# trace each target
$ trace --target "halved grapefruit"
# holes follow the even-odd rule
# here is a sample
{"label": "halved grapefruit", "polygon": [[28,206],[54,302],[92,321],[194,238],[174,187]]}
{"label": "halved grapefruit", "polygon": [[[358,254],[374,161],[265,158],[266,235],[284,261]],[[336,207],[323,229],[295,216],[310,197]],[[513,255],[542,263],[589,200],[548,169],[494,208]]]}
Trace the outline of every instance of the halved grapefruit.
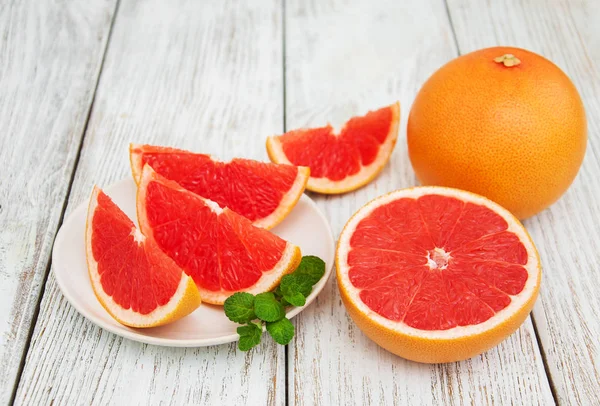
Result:
{"label": "halved grapefruit", "polygon": [[218,204],[185,189],[175,182],[168,180],[153,170],[149,165],[145,165],[141,176],[137,197],[137,206],[138,218],[142,232],[156,240],[158,246],[182,268],[195,281],[203,301],[212,304],[223,304],[226,299],[235,292],[248,292],[254,294],[270,291],[277,286],[284,275],[295,270],[301,259],[301,252],[298,247],[261,228],[256,227],[246,218],[227,208],[220,208]]}
{"label": "halved grapefruit", "polygon": [[145,237],[111,199],[96,186],[92,193],[89,206],[86,227],[86,254],[90,279],[95,294],[101,304],[113,318],[122,324],[132,327],[154,327],[175,321],[193,312],[201,303],[199,292],[192,279],[183,272],[156,244],[152,238]]}
{"label": "halved grapefruit", "polygon": [[178,149],[157,146],[130,144],[130,161],[134,180],[139,184],[144,164],[148,163],[158,174],[176,182],[181,186],[205,198],[216,202],[219,206],[228,208],[252,221],[255,226],[270,229],[283,220],[291,211],[304,191],[310,172],[308,168],[289,165],[280,165],[245,159],[236,158],[228,162],[220,162],[209,155],[196,153]]}
{"label": "halved grapefruit", "polygon": [[389,160],[397,139],[400,116],[400,104],[396,103],[368,113],[364,116],[351,118],[344,126],[339,134],[335,134],[331,125],[319,128],[293,130],[279,136],[268,137],[266,144],[269,157],[274,163],[299,165],[310,167],[310,176],[306,188],[312,191],[328,194],[337,194],[351,191],[367,184],[379,174]]}
{"label": "halved grapefruit", "polygon": [[393,192],[375,199],[359,210],[347,223],[339,239],[336,257],[338,283],[343,301],[351,317],[365,334],[384,348],[407,359],[428,363],[449,362],[470,358],[487,350],[503,340],[521,325],[531,311],[538,293],[541,277],[541,266],[535,246],[522,224],[505,209],[483,197],[467,192],[443,187],[418,187]]}

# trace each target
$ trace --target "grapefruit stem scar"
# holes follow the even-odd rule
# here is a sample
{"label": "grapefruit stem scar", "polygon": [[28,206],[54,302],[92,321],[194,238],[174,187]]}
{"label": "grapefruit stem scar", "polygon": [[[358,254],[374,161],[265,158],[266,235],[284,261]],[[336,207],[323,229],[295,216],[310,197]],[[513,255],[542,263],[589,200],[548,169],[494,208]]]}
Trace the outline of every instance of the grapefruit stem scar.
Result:
{"label": "grapefruit stem scar", "polygon": [[508,53],[510,54],[505,54],[501,56],[494,58],[495,63],[501,63],[505,65],[503,66],[509,67],[516,66],[520,64],[522,62],[517,57],[512,54]]}

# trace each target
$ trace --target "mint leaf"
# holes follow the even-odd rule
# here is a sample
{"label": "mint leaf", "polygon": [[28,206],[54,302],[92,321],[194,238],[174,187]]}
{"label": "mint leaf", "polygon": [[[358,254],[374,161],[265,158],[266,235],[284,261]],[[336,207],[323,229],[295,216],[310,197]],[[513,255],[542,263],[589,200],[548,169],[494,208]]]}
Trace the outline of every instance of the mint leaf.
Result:
{"label": "mint leaf", "polygon": [[312,285],[315,285],[323,276],[325,272],[325,262],[318,257],[314,256],[304,256],[301,261],[298,267],[294,272],[294,274],[300,276]]}
{"label": "mint leaf", "polygon": [[311,293],[313,284],[311,282],[310,278],[293,273],[283,277],[280,284],[281,291],[283,294],[283,296],[288,302],[293,303],[294,298],[299,293],[306,297]]}
{"label": "mint leaf", "polygon": [[237,332],[240,336],[238,344],[238,348],[242,351],[247,351],[260,343],[262,334],[262,326],[256,323],[252,322],[248,324],[237,328]]}
{"label": "mint leaf", "polygon": [[257,317],[262,320],[269,322],[274,322],[279,320],[285,317],[285,310],[282,304],[276,300],[275,295],[271,292],[267,292],[256,295],[254,302],[254,310]]}
{"label": "mint leaf", "polygon": [[285,306],[289,304],[296,306],[304,306],[306,302],[306,297],[308,297],[312,291],[313,286],[322,278],[325,272],[325,262],[316,256],[304,256],[296,270],[292,273],[283,277],[281,281],[280,286],[275,289],[274,294],[276,298]]}
{"label": "mint leaf", "polygon": [[295,329],[292,323],[286,317],[278,321],[266,323],[266,328],[269,333],[276,342],[282,345],[285,345],[289,343],[293,337],[295,332]]}
{"label": "mint leaf", "polygon": [[284,276],[281,281],[279,289],[285,300],[296,306],[303,306],[305,303],[305,298],[309,296],[312,291],[313,286],[322,278],[325,272],[325,263],[320,258],[313,256],[305,256],[296,270],[291,274]]}
{"label": "mint leaf", "polygon": [[238,292],[227,298],[224,303],[224,310],[227,317],[232,321],[241,324],[248,323],[256,318],[254,307],[255,298],[253,294],[242,292]]}
{"label": "mint leaf", "polygon": [[278,286],[273,292],[273,293],[275,296],[276,300],[277,300],[285,307],[289,306],[291,303],[286,300],[283,296],[280,286]]}
{"label": "mint leaf", "polygon": [[272,292],[275,296],[275,298],[279,300],[280,299],[283,297],[283,292],[282,294],[280,286],[276,286],[278,287]]}
{"label": "mint leaf", "polygon": [[291,305],[299,307],[304,306],[306,302],[306,298],[304,294],[300,292],[291,292],[283,298],[282,297],[282,301],[284,300],[290,303]]}

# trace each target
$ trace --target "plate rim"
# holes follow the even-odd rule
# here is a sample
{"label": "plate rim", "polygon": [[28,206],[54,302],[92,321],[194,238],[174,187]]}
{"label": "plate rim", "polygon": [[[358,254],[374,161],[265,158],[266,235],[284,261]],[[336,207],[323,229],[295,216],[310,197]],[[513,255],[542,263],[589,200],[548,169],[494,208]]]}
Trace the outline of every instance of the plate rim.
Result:
{"label": "plate rim", "polygon": [[[131,328],[123,325],[126,329],[109,324],[100,317],[84,309],[77,299],[69,293],[64,277],[67,273],[62,267],[60,262],[53,259],[58,256],[56,248],[62,245],[65,233],[65,226],[70,222],[75,221],[74,218],[79,211],[87,211],[89,202],[84,200],[73,209],[62,223],[55,237],[52,250],[52,272],[62,294],[73,307],[77,310],[80,315],[99,327],[118,336],[142,343],[168,347],[179,347],[196,348],[224,344],[238,341],[240,335],[236,333],[218,337],[197,339],[186,339],[160,338],[140,334]],[[332,246],[332,253],[331,258],[327,258],[325,274],[315,286],[308,297],[304,306],[300,307],[292,307],[285,315],[291,319],[308,307],[323,290],[333,272],[336,246],[334,236],[329,222],[314,200],[304,192],[299,199],[306,201],[322,220],[326,227],[328,239]],[[130,177],[126,177],[107,185],[104,190],[115,187],[119,184],[133,181]],[[62,271],[56,272],[59,267]]]}

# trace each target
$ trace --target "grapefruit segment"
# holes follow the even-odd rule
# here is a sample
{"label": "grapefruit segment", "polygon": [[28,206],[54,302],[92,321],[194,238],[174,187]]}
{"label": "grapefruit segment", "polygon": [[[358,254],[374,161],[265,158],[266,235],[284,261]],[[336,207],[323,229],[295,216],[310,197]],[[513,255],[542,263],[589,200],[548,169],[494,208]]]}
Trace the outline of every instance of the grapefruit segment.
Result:
{"label": "grapefruit segment", "polygon": [[521,223],[505,209],[482,197],[468,192],[443,187],[418,187],[393,192],[373,200],[357,212],[346,225],[339,239],[336,257],[338,284],[343,301],[351,317],[370,338],[393,353],[415,361],[432,363],[456,361],[474,356],[497,344],[518,328],[528,315],[537,297],[541,276],[541,267],[535,246]]}
{"label": "grapefruit segment", "polygon": [[167,147],[130,144],[130,162],[134,179],[139,185],[143,167],[147,163],[158,173],[166,178],[174,181],[184,188],[213,201],[222,207],[226,207],[251,220],[255,226],[270,229],[283,220],[293,208],[304,191],[310,172],[308,168],[289,165],[281,165],[237,158],[227,162],[221,162],[208,155]]}
{"label": "grapefruit segment", "polygon": [[221,305],[233,293],[242,291],[255,294],[268,291],[277,286],[282,276],[292,271],[299,265],[301,253],[299,248],[264,229],[256,227],[247,219],[227,208],[222,209],[217,203],[202,197],[161,176],[146,164],[141,175],[137,198],[138,219],[143,232],[155,239],[159,247],[183,269],[195,281],[204,302]]}
{"label": "grapefruit segment", "polygon": [[341,130],[339,134],[334,133],[333,127],[329,125],[325,127],[293,130],[279,136],[268,137],[266,145],[270,159],[275,163],[299,165],[310,167],[310,177],[305,188],[320,193],[337,194],[354,190],[370,182],[383,168],[391,156],[397,138],[400,115],[399,103],[394,104],[368,113],[364,116],[351,118]]}
{"label": "grapefruit segment", "polygon": [[138,231],[133,223],[104,192],[95,186],[90,200],[86,228],[86,254],[90,279],[95,294],[101,304],[116,321],[131,327],[154,327],[175,321],[194,311],[201,303],[199,292],[192,280],[168,257],[163,253],[152,238],[147,238]]}

